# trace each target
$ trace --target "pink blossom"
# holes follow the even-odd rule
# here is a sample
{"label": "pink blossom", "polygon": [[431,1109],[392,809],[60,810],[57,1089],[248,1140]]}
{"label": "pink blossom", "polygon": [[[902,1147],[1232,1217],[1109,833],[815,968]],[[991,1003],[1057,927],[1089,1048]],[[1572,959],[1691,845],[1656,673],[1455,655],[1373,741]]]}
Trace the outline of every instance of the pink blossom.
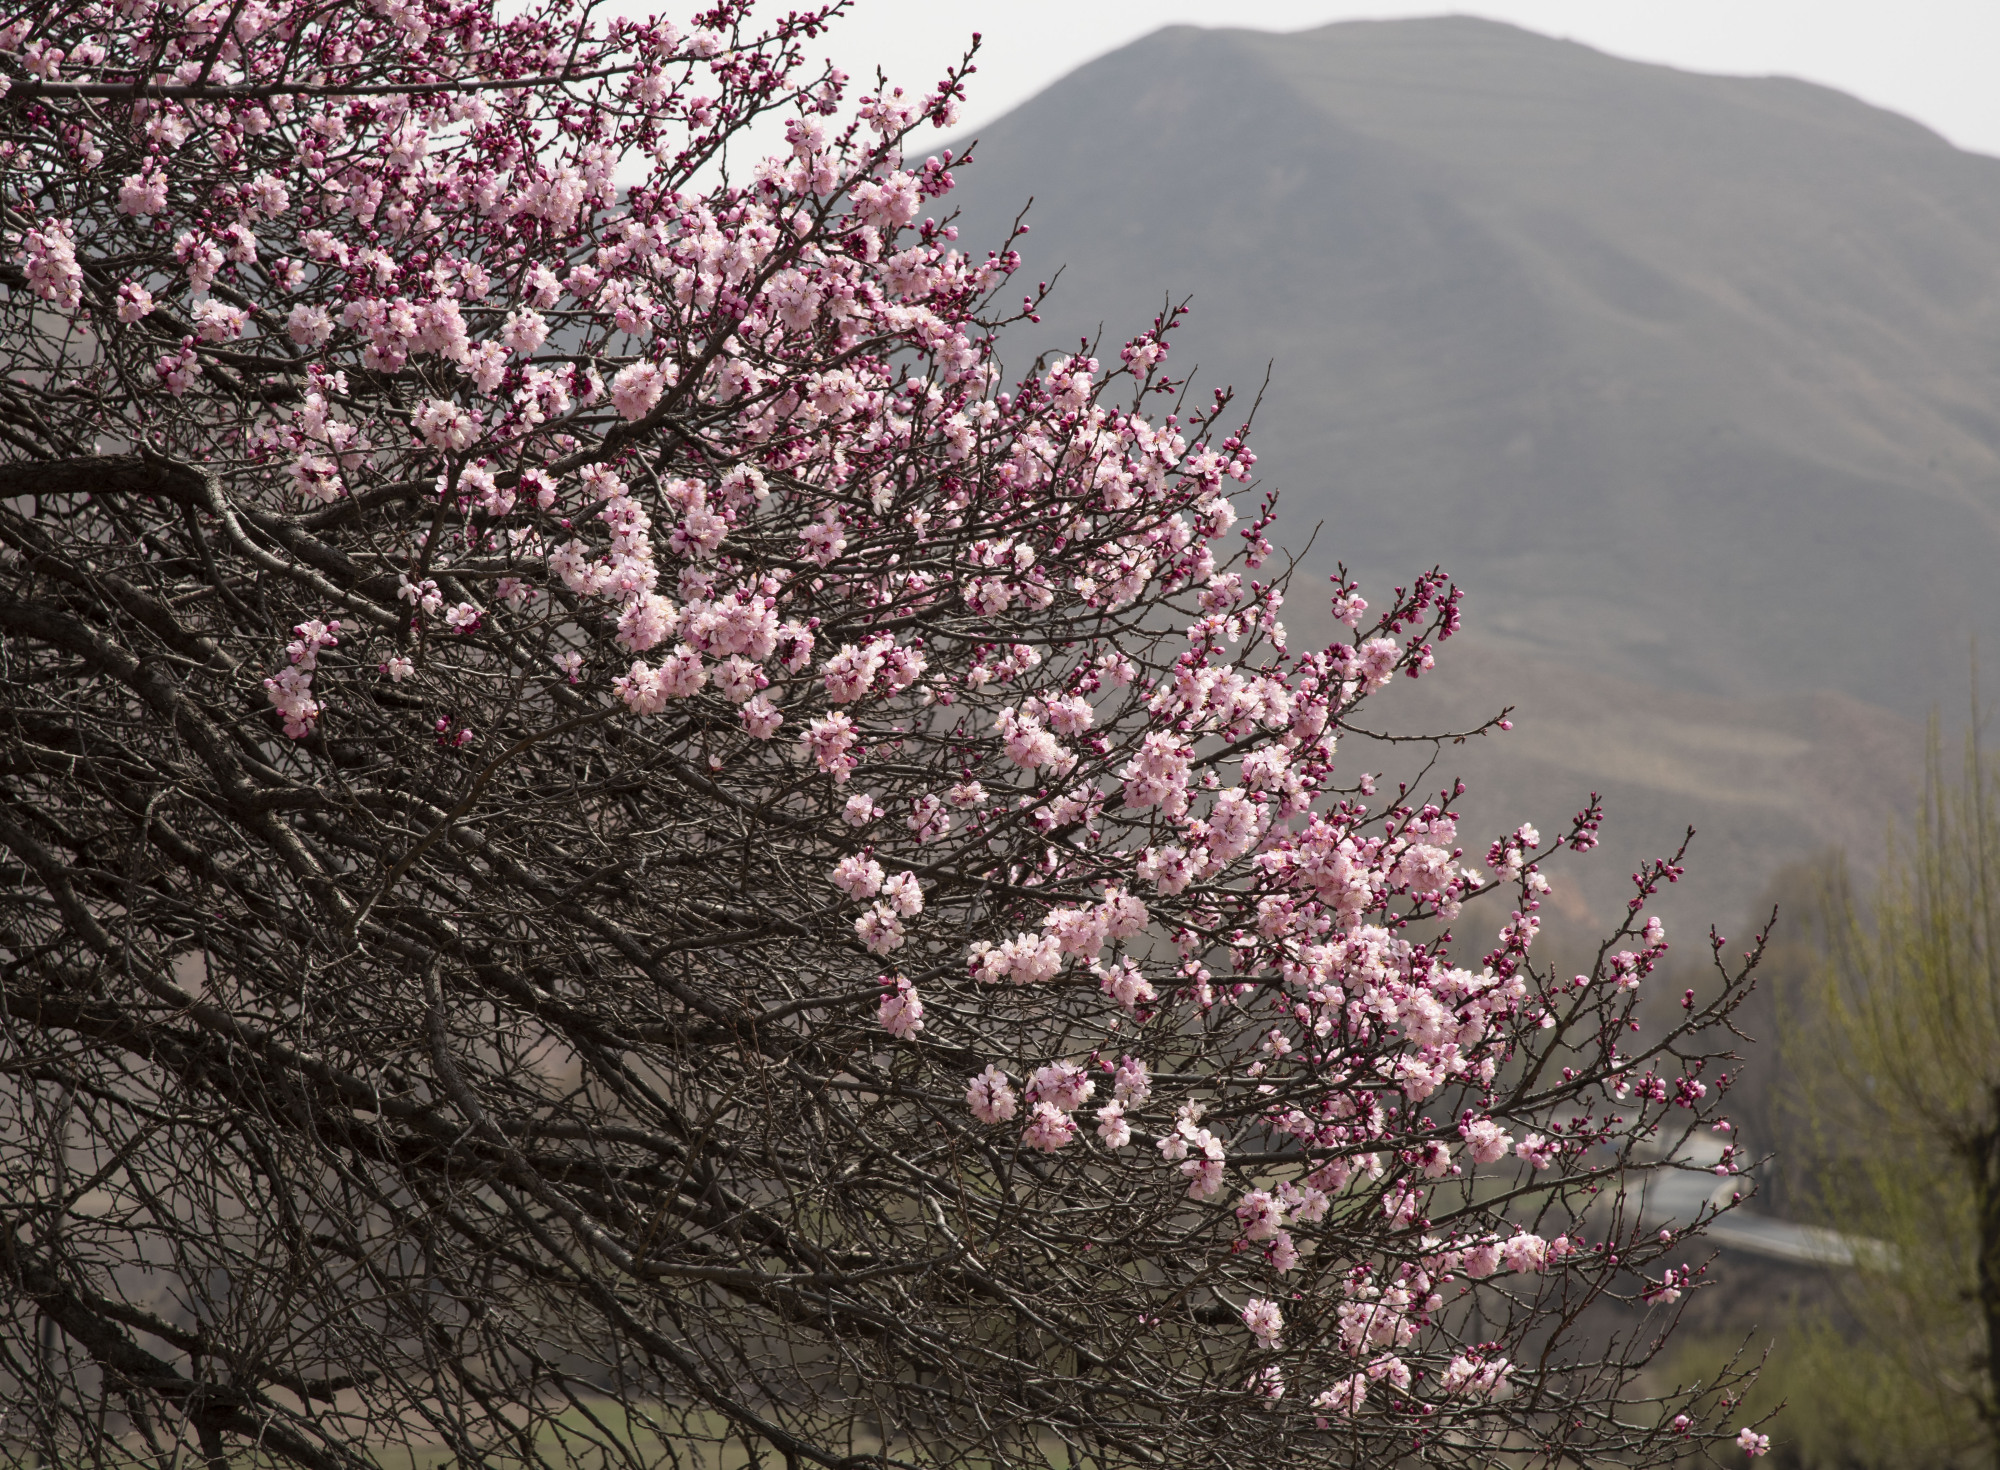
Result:
{"label": "pink blossom", "polygon": [[1294,1240],[1289,1232],[1281,1229],[1276,1232],[1265,1251],[1265,1259],[1272,1269],[1282,1274],[1295,1269],[1301,1257]]}
{"label": "pink blossom", "polygon": [[887,879],[882,888],[883,895],[893,906],[898,914],[906,917],[915,916],[923,911],[924,899],[918,879],[914,873],[902,872]]}
{"label": "pink blossom", "polygon": [[1769,1437],[1746,1427],[1738,1431],[1736,1443],[1749,1457],[1754,1458],[1764,1455],[1769,1451]]}
{"label": "pink blossom", "polygon": [[151,314],[155,307],[155,301],[151,294],[144,286],[131,281],[122,282],[118,290],[117,314],[120,321],[129,324],[137,323]]}
{"label": "pink blossom", "polygon": [[1443,1082],[1446,1075],[1446,1065],[1441,1059],[1426,1061],[1417,1056],[1401,1055],[1388,1062],[1385,1069],[1388,1076],[1399,1085],[1405,1097],[1414,1100],[1421,1100],[1432,1095]]}
{"label": "pink blossom", "polygon": [[1157,992],[1141,971],[1137,962],[1125,956],[1109,967],[1098,972],[1101,991],[1129,1011],[1135,1011],[1141,1006],[1157,1000]]}
{"label": "pink blossom", "polygon": [[1508,1379],[1514,1365],[1505,1358],[1484,1359],[1464,1353],[1456,1354],[1440,1377],[1441,1391],[1447,1395],[1472,1394],[1494,1399],[1506,1397],[1509,1391]]}
{"label": "pink blossom", "polygon": [[[1297,1270],[1282,1304],[1352,1370],[1311,1400],[1321,1421],[1387,1405],[1413,1416],[1420,1373],[1442,1388],[1441,1431],[1482,1443],[1542,1296],[1468,1348],[1445,1278],[1600,1269],[1604,1256],[1519,1230],[1503,1195],[1451,1186],[1447,1223],[1425,1224],[1436,1183],[1517,1154],[1538,1174],[1583,1168],[1566,1132],[1515,1139],[1472,1100],[1502,1097],[1498,1069],[1551,1061],[1550,1003],[1522,962],[1547,893],[1533,827],[1495,843],[1486,865],[1522,895],[1484,972],[1456,968],[1432,930],[1478,881],[1460,868],[1454,797],[1411,791],[1374,805],[1374,777],[1333,763],[1352,705],[1457,627],[1457,592],[1425,575],[1376,614],[1343,575],[1330,604],[1342,636],[1326,649],[1285,649],[1281,588],[1255,580],[1270,516],[1233,533],[1255,455],[1203,392],[1149,408],[1172,320],[1127,342],[1116,388],[1089,355],[1054,357],[1010,380],[992,339],[1019,256],[916,221],[951,185],[952,157],[905,163],[903,128],[947,117],[949,97],[851,96],[844,79],[790,73],[794,46],[747,40],[725,7],[691,41],[652,21],[566,34],[564,14],[380,0],[337,15],[255,0],[228,14],[129,0],[126,34],[92,16],[0,27],[14,78],[161,68],[129,119],[127,178],[91,178],[90,104],[36,87],[50,119],[15,140],[76,218],[16,221],[28,331],[81,341],[60,306],[157,371],[130,408],[115,383],[68,408],[130,446],[137,414],[219,467],[243,525],[197,515],[217,556],[258,561],[273,608],[336,579],[372,645],[319,618],[300,622],[262,697],[293,741],[353,710],[434,738],[441,765],[484,728],[566,729],[568,711],[618,713],[589,733],[622,769],[706,792],[687,811],[638,805],[605,841],[631,857],[720,821],[710,870],[649,868],[632,893],[680,912],[682,881],[717,884],[710,951],[674,951],[750,1012],[820,991],[860,998],[859,1054],[827,1096],[892,1149],[937,1057],[1000,1056],[965,1085],[974,1119],[1022,1128],[985,1144],[1052,1156],[1015,1172],[1023,1206],[967,1248],[1010,1250],[1005,1231],[1072,1216],[1106,1240],[1129,1204],[1170,1195],[1189,1280],[1253,1282]],[[805,891],[782,963],[729,969],[737,838],[750,865],[817,846],[832,893]],[[712,188],[698,164],[773,105],[787,121],[783,149]],[[200,577],[165,558],[196,622],[232,627]],[[1637,985],[1666,943],[1649,917],[1643,947],[1608,959],[1619,986]],[[1281,1301],[1252,1298],[1242,1320],[1261,1350],[1280,1346]],[[866,1071],[872,1018],[899,1046],[897,1091]],[[1277,1400],[1275,1364],[1209,1381]],[[182,507],[121,501],[180,542]],[[1619,1075],[1565,1052],[1587,1097]],[[1564,1001],[1610,1016],[1622,998],[1586,985]],[[1243,1346],[1174,1339],[1162,1362]],[[1643,1289],[1661,1302],[1689,1284],[1678,1267]],[[363,558],[293,555],[308,534]],[[988,1149],[958,1160],[985,1198]],[[182,95],[205,68],[221,98]]]}
{"label": "pink blossom", "polygon": [[878,903],[854,920],[854,931],[870,954],[883,955],[901,947],[906,939],[904,928],[894,908],[887,903]]}
{"label": "pink blossom", "polygon": [[468,360],[470,348],[466,326],[457,302],[444,298],[427,303],[418,315],[415,345],[417,350],[433,354],[455,363],[463,363]]}
{"label": "pink blossom", "polygon": [[1378,689],[1390,681],[1401,656],[1401,649],[1391,640],[1384,638],[1372,638],[1359,645],[1358,673],[1365,688],[1371,690]]}
{"label": "pink blossom", "polygon": [[1417,1329],[1409,1314],[1412,1303],[1410,1291],[1401,1287],[1393,1287],[1373,1299],[1354,1300],[1342,1305],[1336,1314],[1342,1347],[1351,1355],[1360,1355],[1370,1347],[1394,1348],[1406,1346],[1414,1339]]}
{"label": "pink blossom", "polygon": [[847,548],[846,528],[835,511],[830,508],[823,512],[819,520],[806,526],[801,533],[801,553],[821,567],[829,566]]}
{"label": "pink blossom", "polygon": [[613,681],[614,690],[634,714],[658,714],[669,702],[690,697],[704,685],[708,676],[702,665],[700,655],[685,645],[681,646],[656,669],[641,662],[634,662],[627,674]]}
{"label": "pink blossom", "polygon": [[1283,1399],[1285,1392],[1285,1382],[1282,1368],[1276,1364],[1266,1364],[1255,1371],[1244,1384],[1245,1390],[1257,1396],[1274,1402]]}
{"label": "pink blossom", "polygon": [[1264,1298],[1250,1297],[1241,1313],[1241,1319],[1262,1349],[1273,1350],[1280,1346],[1283,1327],[1283,1315],[1277,1303]]}
{"label": "pink blossom", "polygon": [[1054,937],[1021,934],[996,945],[989,941],[977,941],[970,948],[970,968],[974,978],[988,983],[1011,981],[1016,984],[1032,984],[1052,979],[1061,969],[1064,957]]}
{"label": "pink blossom", "polygon": [[292,307],[287,317],[286,334],[294,344],[301,347],[316,347],[324,344],[332,334],[333,320],[324,306],[300,304]]}
{"label": "pink blossom", "polygon": [[80,306],[83,275],[75,254],[75,239],[68,221],[51,219],[24,234],[16,259],[23,264],[29,285],[38,297],[62,309],[73,310]]}
{"label": "pink blossom", "polygon": [[953,824],[951,816],[941,799],[933,793],[926,793],[914,803],[905,824],[920,844],[928,844],[950,834]]}
{"label": "pink blossom", "polygon": [[232,263],[241,264],[255,262],[258,253],[255,235],[246,224],[239,222],[226,225],[218,232],[217,242],[226,260]]}
{"label": "pink blossom", "polygon": [[285,733],[294,740],[303,739],[312,732],[316,719],[322,712],[322,706],[311,696],[312,674],[297,667],[290,667],[263,681],[269,703],[281,716]]}
{"label": "pink blossom", "polygon": [[857,186],[852,195],[856,210],[865,221],[879,229],[896,229],[911,223],[922,205],[916,179],[912,175],[898,170],[879,182],[871,181]]}
{"label": "pink blossom", "polygon": [[1018,1100],[1006,1074],[993,1065],[988,1065],[984,1071],[970,1080],[967,1092],[967,1104],[977,1119],[986,1124],[996,1124],[1013,1118],[1017,1112]]}
{"label": "pink blossom", "polygon": [[443,598],[435,579],[426,578],[420,582],[413,583],[404,575],[399,575],[398,597],[428,615],[435,615],[443,606]]}
{"label": "pink blossom", "polygon": [[996,717],[996,729],[1003,741],[1007,758],[1021,768],[1031,770],[1057,761],[1061,748],[1053,734],[1041,726],[1033,716],[1010,709],[1002,709]]}
{"label": "pink blossom", "polygon": [[1500,1243],[1489,1239],[1478,1243],[1464,1251],[1463,1268],[1468,1276],[1478,1279],[1493,1275],[1500,1268],[1501,1256]]}
{"label": "pink blossom", "polygon": [[1517,1155],[1528,1162],[1537,1171],[1547,1170],[1556,1160],[1560,1151],[1560,1143],[1544,1138],[1540,1133],[1530,1133],[1515,1146]]}
{"label": "pink blossom", "polygon": [[1241,768],[1244,787],[1253,790],[1282,790],[1285,776],[1291,764],[1290,752],[1280,745],[1244,755]]}
{"label": "pink blossom", "polygon": [[120,213],[132,215],[154,215],[166,210],[168,183],[166,175],[159,167],[157,161],[149,161],[142,173],[129,176],[123,181],[119,191],[117,208]]}
{"label": "pink blossom", "polygon": [[1027,1125],[1022,1134],[1022,1140],[1028,1147],[1044,1152],[1053,1152],[1065,1146],[1076,1137],[1077,1125],[1073,1117],[1050,1102],[1042,1101],[1032,1103]]}
{"label": "pink blossom", "polygon": [[1156,731],[1144,737],[1139,754],[1121,771],[1124,800],[1134,811],[1158,807],[1169,817],[1180,816],[1187,808],[1186,786],[1191,754],[1178,737]]}
{"label": "pink blossom", "polygon": [[1194,878],[1196,865],[1182,848],[1172,845],[1145,849],[1137,870],[1142,879],[1154,885],[1161,894],[1169,896],[1183,892]]}
{"label": "pink blossom", "polygon": [[[276,218],[286,213],[290,207],[290,194],[283,182],[269,173],[264,173],[257,176],[244,186],[242,198],[247,216],[253,217]],[[165,207],[163,194],[158,207]],[[121,207],[124,202],[121,190]],[[158,212],[154,210],[141,212]]]}
{"label": "pink blossom", "polygon": [[1547,1259],[1547,1243],[1542,1237],[1524,1232],[1505,1241],[1500,1248],[1501,1257],[1508,1270],[1516,1272],[1531,1272],[1543,1270]]}
{"label": "pink blossom", "polygon": [[[491,394],[499,387],[504,378],[506,369],[506,355],[503,347],[495,342],[488,341],[469,348],[463,365],[480,393]],[[320,308],[294,308],[293,316],[296,321],[301,311],[318,312],[323,319],[324,313]],[[293,327],[294,341],[298,341],[297,327]],[[324,340],[324,328],[319,340]]]}
{"label": "pink blossom", "polygon": [[779,320],[788,331],[799,332],[810,331],[824,293],[804,274],[794,269],[780,272],[766,285],[766,296]]}
{"label": "pink blossom", "polygon": [[852,854],[836,862],[830,878],[835,887],[853,899],[872,897],[882,890],[885,880],[884,869],[874,859],[860,854]]}
{"label": "pink blossom", "polygon": [[1012,602],[1012,589],[1003,577],[975,577],[968,580],[963,588],[962,597],[969,611],[979,616],[992,616],[1006,611]]}
{"label": "pink blossom", "polygon": [[1278,1193],[1291,1219],[1300,1224],[1317,1223],[1325,1218],[1330,1202],[1327,1194],[1310,1184],[1300,1185],[1287,1181],[1278,1185]]}
{"label": "pink blossom", "polygon": [[1030,1077],[1026,1094],[1030,1102],[1046,1102],[1065,1112],[1073,1112],[1094,1094],[1095,1085],[1083,1068],[1074,1063],[1061,1061],[1040,1067]]}
{"label": "pink blossom", "polygon": [[330,457],[311,453],[301,455],[292,463],[291,473],[296,490],[302,498],[324,504],[337,500],[342,492],[338,463]]}
{"label": "pink blossom", "polygon": [[193,346],[193,338],[184,339],[178,352],[160,357],[155,364],[155,371],[171,395],[177,398],[182,396],[192,388],[202,375],[202,370]]}
{"label": "pink blossom", "polygon": [[1386,1381],[1398,1390],[1407,1391],[1411,1384],[1413,1376],[1406,1362],[1396,1354],[1382,1354],[1371,1361],[1365,1372],[1371,1381]]}
{"label": "pink blossom", "polygon": [[426,401],[415,416],[414,425],[422,442],[434,448],[463,450],[470,444],[475,431],[475,424],[470,414],[451,401],[433,398]]}
{"label": "pink blossom", "polygon": [[1448,1173],[1451,1167],[1451,1152],[1449,1146],[1440,1141],[1432,1140],[1420,1146],[1417,1152],[1417,1165],[1426,1178],[1437,1179]]}
{"label": "pink blossom", "polygon": [[[791,626],[781,630],[770,597],[763,595],[747,595],[740,589],[723,599],[691,605],[687,615],[687,630],[691,643],[714,655],[740,655],[758,663],[768,660],[784,640],[801,638],[809,655],[812,641],[809,633]],[[798,667],[788,662],[788,670]]]}
{"label": "pink blossom", "polygon": [[1145,1063],[1127,1054],[1113,1071],[1113,1090],[1115,1099],[1122,1104],[1139,1105],[1148,1100],[1151,1094],[1151,1082]]}
{"label": "pink blossom", "polygon": [[674,636],[679,630],[681,621],[679,611],[670,600],[654,592],[644,591],[633,597],[619,613],[617,641],[629,651],[644,652]]}
{"label": "pink blossom", "polygon": [[1356,1373],[1337,1381],[1334,1385],[1315,1397],[1313,1406],[1320,1416],[1316,1422],[1320,1429],[1330,1428],[1329,1417],[1350,1418],[1359,1413],[1365,1402],[1369,1380],[1364,1373]]}
{"label": "pink blossom", "polygon": [[812,721],[802,740],[808,746],[820,770],[833,776],[836,782],[845,782],[859,761],[849,753],[859,738],[853,723],[843,713],[835,712],[825,717]]}
{"label": "pink blossom", "polygon": [[822,665],[823,682],[830,700],[837,703],[852,702],[866,694],[883,665],[889,645],[886,640],[872,640],[861,648],[847,643]]}
{"label": "pink blossom", "polygon": [[66,57],[64,49],[50,45],[43,40],[36,40],[23,48],[22,57],[25,69],[32,75],[48,81],[59,77],[62,64]]}
{"label": "pink blossom", "polygon": [[1641,1293],[1642,1300],[1650,1305],[1669,1305],[1678,1300],[1689,1283],[1691,1271],[1668,1268],[1663,1272],[1660,1280],[1655,1283],[1649,1283]]}
{"label": "pink blossom", "polygon": [[1262,807],[1251,801],[1246,792],[1237,789],[1223,792],[1216,800],[1209,819],[1206,845],[1215,861],[1227,862],[1250,850],[1262,835],[1268,820]]}
{"label": "pink blossom", "polygon": [[1064,955],[1094,960],[1103,946],[1105,935],[1101,917],[1095,909],[1059,908],[1050,911],[1043,921],[1045,930]]}
{"label": "pink blossom", "polygon": [[1476,1164],[1493,1163],[1506,1155],[1513,1147],[1514,1139],[1490,1118],[1480,1118],[1461,1125],[1460,1134],[1466,1140]]}
{"label": "pink blossom", "polygon": [[1067,698],[1044,701],[1043,717],[1048,726],[1059,734],[1070,736],[1083,734],[1091,728],[1095,714],[1087,701],[1076,695]]}
{"label": "pink blossom", "polygon": [[927,667],[927,656],[920,650],[903,647],[890,643],[886,649],[883,666],[883,676],[891,689],[899,692],[909,687],[921,678]]}
{"label": "pink blossom", "polygon": [[1121,1148],[1128,1145],[1132,1138],[1132,1131],[1122,1103],[1115,1100],[1099,1108],[1095,1114],[1098,1120],[1097,1133],[1108,1147]]}
{"label": "pink blossom", "polygon": [[1282,1203],[1268,1191],[1260,1189],[1244,1193],[1234,1211],[1244,1238],[1254,1241],[1268,1241],[1277,1235],[1285,1222],[1285,1213]]}
{"label": "pink blossom", "polygon": [[916,990],[906,978],[897,976],[890,988],[886,989],[878,1008],[878,1021],[889,1033],[899,1039],[907,1040],[923,1029],[923,1006]]}
{"label": "pink blossom", "polygon": [[317,668],[319,653],[321,649],[337,646],[340,621],[326,623],[315,619],[295,626],[293,630],[294,637],[287,645],[287,654],[292,664],[304,672],[310,673]]}
{"label": "pink blossom", "polygon": [[[523,356],[530,356],[540,348],[548,337],[548,324],[538,311],[525,307],[509,313],[499,335],[499,341],[508,352]],[[614,403],[616,403],[617,382],[614,378]]]}
{"label": "pink blossom", "polygon": [[1369,1169],[1373,1155],[1335,1157],[1324,1162],[1307,1177],[1312,1187],[1325,1192],[1337,1192],[1344,1188],[1357,1172]]}
{"label": "pink blossom", "polygon": [[610,387],[611,402],[626,421],[642,420],[659,403],[667,385],[665,377],[654,364],[642,361],[627,366],[613,377]]}
{"label": "pink blossom", "polygon": [[1410,1182],[1396,1186],[1385,1192],[1380,1202],[1384,1215],[1398,1227],[1406,1228],[1416,1223],[1423,1214],[1427,1203],[1427,1193]]}
{"label": "pink blossom", "polygon": [[1196,1199],[1209,1199],[1221,1192],[1224,1182],[1224,1166],[1221,1160],[1207,1157],[1190,1157],[1180,1163],[1180,1171],[1188,1180],[1187,1196]]}
{"label": "pink blossom", "polygon": [[1419,894],[1435,894],[1449,882],[1453,875],[1450,850],[1417,842],[1403,850],[1389,874],[1390,883]]}
{"label": "pink blossom", "polygon": [[529,268],[525,280],[529,300],[534,306],[545,309],[555,304],[560,294],[560,283],[557,277],[546,265],[538,263]]}
{"label": "pink blossom", "polygon": [[1099,920],[1108,938],[1118,940],[1132,938],[1144,932],[1149,922],[1150,916],[1144,903],[1135,896],[1115,887],[1108,887],[1097,911]]}
{"label": "pink blossom", "polygon": [[731,703],[742,704],[754,695],[767,682],[757,665],[739,655],[733,655],[721,662],[714,672],[715,685]]}

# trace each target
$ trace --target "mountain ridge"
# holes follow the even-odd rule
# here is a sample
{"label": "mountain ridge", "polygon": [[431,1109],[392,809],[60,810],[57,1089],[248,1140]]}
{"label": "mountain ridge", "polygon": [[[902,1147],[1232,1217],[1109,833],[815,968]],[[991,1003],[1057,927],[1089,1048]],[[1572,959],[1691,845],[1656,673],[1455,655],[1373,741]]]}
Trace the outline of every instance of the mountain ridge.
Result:
{"label": "mountain ridge", "polygon": [[[1731,831],[1715,892],[1735,894],[1811,843],[1860,844],[1915,792],[1926,712],[1963,704],[1968,646],[2000,643],[2000,251],[2000,160],[1962,152],[1920,125],[1827,88],[1787,79],[1714,77],[1628,61],[1490,21],[1350,21],[1294,35],[1172,26],[1090,63],[981,131],[956,193],[964,248],[984,249],[1033,195],[1024,276],[1065,274],[1041,326],[1006,339],[1010,360],[1141,329],[1167,300],[1194,297],[1171,366],[1252,388],[1275,366],[1252,439],[1263,481],[1280,489],[1279,542],[1296,549],[1321,525],[1287,609],[1303,640],[1316,581],[1344,559],[1376,593],[1440,563],[1464,586],[1480,664],[1513,669],[1527,729],[1537,704],[1565,712],[1563,772],[1585,793],[1595,780],[1660,813],[1675,797]],[[1696,729],[1737,728],[1749,749],[1799,723],[1767,700],[1832,691],[1857,703],[1850,750],[1835,718],[1795,756],[1820,772],[1754,761],[1735,772]],[[1762,834],[1724,796],[1752,768],[1774,793]],[[1649,769],[1631,759],[1642,705],[1676,755]],[[1717,763],[1713,799],[1686,788],[1704,759]],[[1865,823],[1828,823],[1826,803],[1850,803]]]}
{"label": "mountain ridge", "polygon": [[[1277,369],[1255,442],[1295,524],[1331,523],[1321,545],[1383,580],[1441,558],[1502,617],[1510,640],[1593,671],[1718,694],[1834,686],[1912,714],[1954,689],[1971,633],[2000,636],[2000,615],[1973,594],[2000,541],[2000,274],[1984,243],[2000,232],[2000,161],[1962,153],[1914,124],[1809,84],[1699,76],[1627,62],[1489,22],[1347,22],[1296,37],[1172,27],[1096,61],[985,130],[961,184],[969,244],[992,238],[1030,194],[1029,272],[1066,275],[1036,346],[1144,325],[1165,297],[1191,291],[1196,305],[1175,361],[1200,360],[1206,379],[1255,384],[1272,358]],[[1741,625],[1838,621],[1862,604],[1892,609],[1888,622],[1828,638],[1749,638]],[[1472,99],[1451,83],[1470,69],[1490,79]],[[1582,638],[1565,629],[1580,598],[1593,625]],[[1905,626],[1925,632],[1917,657],[1898,641]],[[1928,581],[1899,574],[1911,563],[1939,569]]]}

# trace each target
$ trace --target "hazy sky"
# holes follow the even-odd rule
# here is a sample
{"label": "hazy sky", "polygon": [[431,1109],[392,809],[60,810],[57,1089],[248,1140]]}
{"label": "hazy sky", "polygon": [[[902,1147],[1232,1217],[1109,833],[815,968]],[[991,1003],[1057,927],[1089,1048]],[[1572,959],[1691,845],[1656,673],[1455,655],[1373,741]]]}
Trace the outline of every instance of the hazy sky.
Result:
{"label": "hazy sky", "polygon": [[974,125],[1003,113],[1082,63],[1170,22],[1292,31],[1343,19],[1462,13],[1493,18],[1578,41],[1621,56],[1712,72],[1787,75],[1824,83],[1918,119],[1963,147],[2000,156],[2000,0],[1470,0],[1460,5],[1374,0],[984,0],[861,0],[831,40],[831,52],[848,70],[863,75],[879,63],[906,87],[933,79],[975,29],[986,37],[965,120]]}

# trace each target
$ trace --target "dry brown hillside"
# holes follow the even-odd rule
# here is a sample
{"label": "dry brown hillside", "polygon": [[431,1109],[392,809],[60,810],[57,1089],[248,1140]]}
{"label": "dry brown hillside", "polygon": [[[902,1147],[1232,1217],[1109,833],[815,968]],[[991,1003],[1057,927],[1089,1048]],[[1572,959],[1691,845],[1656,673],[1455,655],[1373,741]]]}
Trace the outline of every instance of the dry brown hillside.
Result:
{"label": "dry brown hillside", "polygon": [[[1781,862],[1827,843],[1849,846],[1863,867],[1913,790],[1926,713],[1963,709],[1969,645],[2000,645],[2000,160],[1964,153],[1912,122],[1803,82],[1706,77],[1630,62],[1481,20],[1338,24],[1296,36],[1172,27],[1086,66],[980,133],[975,163],[960,173],[965,245],[982,249],[1031,195],[1028,275],[1063,275],[1054,312],[1008,345],[1017,359],[1144,323],[1171,294],[1196,308],[1173,362],[1252,389],[1274,368],[1255,439],[1267,483],[1282,489],[1285,543],[1309,551],[1293,624],[1305,631],[1314,582],[1343,559],[1378,587],[1440,562],[1467,588],[1473,645],[1395,714],[1402,721],[1504,701],[1522,706],[1515,736],[1464,757],[1484,793],[1474,811],[1561,820],[1595,787],[1613,800],[1606,867],[1618,875],[1688,822],[1702,828],[1692,894],[1720,901],[1727,924]],[[1616,902],[1606,883],[1590,882],[1570,902]]]}

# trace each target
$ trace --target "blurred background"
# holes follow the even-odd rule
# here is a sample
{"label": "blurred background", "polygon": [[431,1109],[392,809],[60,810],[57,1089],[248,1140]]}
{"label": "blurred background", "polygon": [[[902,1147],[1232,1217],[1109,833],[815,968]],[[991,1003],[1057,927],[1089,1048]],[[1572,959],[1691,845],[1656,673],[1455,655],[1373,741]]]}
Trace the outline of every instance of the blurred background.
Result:
{"label": "blurred background", "polygon": [[[1088,341],[1107,359],[1167,305],[1192,305],[1169,365],[1254,398],[1262,484],[1282,494],[1276,541],[1297,560],[1286,619],[1299,645],[1326,640],[1325,578],[1344,563],[1374,600],[1436,563],[1466,589],[1467,634],[1443,648],[1436,673],[1369,706],[1382,731],[1465,729],[1512,705],[1513,733],[1441,750],[1425,785],[1464,778],[1468,857],[1522,820],[1555,831],[1597,791],[1607,801],[1603,848],[1554,871],[1545,942],[1560,962],[1585,968],[1632,893],[1628,874],[1697,828],[1684,879],[1657,905],[1686,960],[1659,984],[1662,1024],[1703,976],[1712,924],[1735,954],[1779,911],[1734,1076],[1736,1142],[1760,1158],[1754,1196],[1720,1230],[1704,1286],[1673,1307],[1608,1316],[1603,1330],[1647,1334],[1686,1313],[1658,1374],[1694,1380],[1739,1346],[1771,1358],[1752,1408],[1791,1401],[1773,1432],[1776,1461],[1813,1466],[1992,1464],[2000,1400],[2000,979],[1990,935],[2000,902],[2000,821],[1989,770],[1965,758],[1977,669],[2000,645],[2000,157],[2000,5],[1763,0],[1514,0],[1443,15],[1427,4],[1013,2],[1008,5],[865,3],[826,42],[846,70],[922,89],[983,32],[964,117],[928,147],[974,148],[957,193],[961,248],[984,254],[1028,201],[1025,282],[1061,278],[1050,310],[1006,341],[1011,369]],[[1701,1157],[1646,1202],[1653,1217],[1676,1220],[1737,1190]],[[1352,760],[1414,781],[1410,750],[1349,741]],[[1475,955],[1506,914],[1471,910],[1457,926]]]}

